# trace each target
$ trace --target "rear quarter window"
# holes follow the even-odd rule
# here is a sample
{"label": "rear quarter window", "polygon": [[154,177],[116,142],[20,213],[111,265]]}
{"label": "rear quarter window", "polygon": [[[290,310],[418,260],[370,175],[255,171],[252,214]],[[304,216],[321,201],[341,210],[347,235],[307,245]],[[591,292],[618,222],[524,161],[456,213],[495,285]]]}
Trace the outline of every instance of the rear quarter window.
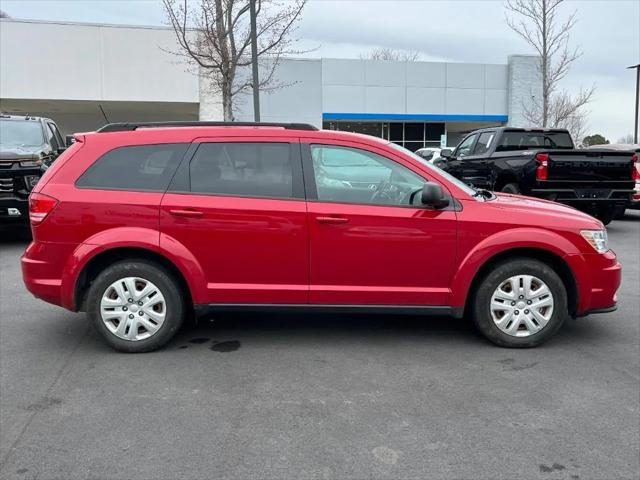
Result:
{"label": "rear quarter window", "polygon": [[106,153],[93,163],[77,181],[76,186],[83,188],[115,190],[146,191],[165,191],[181,159],[188,148],[189,144],[161,144],[157,145],[126,146],[117,148]]}

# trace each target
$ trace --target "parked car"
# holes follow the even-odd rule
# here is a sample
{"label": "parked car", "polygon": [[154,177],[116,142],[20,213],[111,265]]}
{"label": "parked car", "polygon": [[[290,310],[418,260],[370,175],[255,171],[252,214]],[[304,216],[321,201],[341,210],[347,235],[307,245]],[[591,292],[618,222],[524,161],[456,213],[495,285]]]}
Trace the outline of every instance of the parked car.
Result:
{"label": "parked car", "polygon": [[599,219],[606,225],[613,219],[617,211],[628,203],[633,193],[637,175],[638,156],[630,152],[600,149],[594,150],[576,150],[568,131],[560,129],[529,129],[501,127],[477,130],[466,136],[454,151],[444,149],[440,154],[447,159],[443,167],[454,176],[467,183],[494,191],[538,197],[570,205]]}
{"label": "parked car", "polygon": [[433,163],[435,160],[441,158],[440,156],[441,148],[431,147],[425,147],[415,151],[416,154],[424,159]]}
{"label": "parked car", "polygon": [[[96,132],[76,135],[76,142],[47,170],[29,198],[33,240],[21,258],[24,283],[37,298],[76,311],[84,311],[108,344],[121,351],[142,352],[159,348],[173,337],[189,311],[199,315],[231,310],[310,310],[409,313],[428,315],[471,316],[481,333],[498,346],[529,347],[540,344],[556,333],[566,318],[614,310],[622,272],[601,222],[574,209],[548,201],[490,192],[470,187],[407,150],[382,139],[347,132],[321,131],[304,124],[232,124],[186,122],[172,123],[110,124]],[[374,186],[356,181],[362,174],[358,166],[366,163],[369,171],[386,172],[384,180]]]}
{"label": "parked car", "polygon": [[[640,163],[636,159],[635,166],[636,172],[634,176],[635,182],[634,192],[628,204],[618,210],[615,215],[615,218],[620,218],[624,216],[626,209],[640,209]],[[640,144],[607,144],[605,145],[590,146],[586,148],[590,150],[592,149],[624,151],[632,152],[636,154],[636,156],[640,155]]]}
{"label": "parked car", "polygon": [[47,168],[66,147],[56,124],[50,119],[41,117],[8,115],[0,114],[0,224],[15,223],[23,223],[28,226],[28,196],[40,178],[42,171]]}

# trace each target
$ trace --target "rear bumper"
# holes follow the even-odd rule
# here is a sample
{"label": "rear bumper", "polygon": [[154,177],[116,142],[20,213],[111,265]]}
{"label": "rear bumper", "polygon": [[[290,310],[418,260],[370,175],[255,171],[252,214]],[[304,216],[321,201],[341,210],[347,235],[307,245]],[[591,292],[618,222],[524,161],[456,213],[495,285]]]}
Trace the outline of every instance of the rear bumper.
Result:
{"label": "rear bumper", "polygon": [[531,189],[531,194],[537,197],[575,206],[578,208],[592,205],[596,206],[613,205],[627,205],[630,201],[634,191],[630,189],[623,189],[601,188],[535,188]]}
{"label": "rear bumper", "polygon": [[28,291],[38,298],[50,303],[66,308],[71,309],[70,301],[63,294],[63,278],[64,262],[68,259],[75,248],[73,244],[38,242],[32,242],[27,248],[21,259],[21,266],[24,283]]}
{"label": "rear bumper", "polygon": [[0,197],[0,223],[4,224],[11,223],[28,223],[29,219],[28,208],[28,200],[12,196],[10,197]]}

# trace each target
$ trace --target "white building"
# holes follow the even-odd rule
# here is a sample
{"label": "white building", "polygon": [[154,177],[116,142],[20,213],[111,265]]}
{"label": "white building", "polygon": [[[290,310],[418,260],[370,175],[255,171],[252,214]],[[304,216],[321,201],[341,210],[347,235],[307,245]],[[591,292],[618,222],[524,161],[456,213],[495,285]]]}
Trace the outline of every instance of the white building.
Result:
{"label": "white building", "polygon": [[[182,59],[167,52],[177,50],[173,31],[167,28],[28,21],[4,19],[0,21],[0,110],[7,113],[27,113],[52,117],[65,133],[93,130],[107,122],[126,121],[221,119],[220,101]],[[415,62],[392,62],[355,59],[285,59],[279,67],[276,76],[286,87],[261,95],[262,121],[300,122],[382,136],[413,149],[426,145],[439,145],[443,137],[453,146],[462,133],[482,126],[500,124],[523,125],[522,108],[542,92],[534,56],[513,55],[503,64]],[[237,120],[253,120],[252,99],[248,94],[237,103]]]}

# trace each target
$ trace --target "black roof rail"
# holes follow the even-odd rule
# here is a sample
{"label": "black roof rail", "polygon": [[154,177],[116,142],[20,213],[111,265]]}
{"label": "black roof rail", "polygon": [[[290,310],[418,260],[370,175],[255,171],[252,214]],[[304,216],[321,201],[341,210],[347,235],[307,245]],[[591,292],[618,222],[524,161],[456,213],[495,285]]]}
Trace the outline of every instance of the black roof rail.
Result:
{"label": "black roof rail", "polygon": [[132,122],[110,123],[105,125],[96,131],[99,133],[133,131],[139,128],[198,127],[279,127],[292,130],[298,130],[317,131],[318,129],[313,125],[301,123],[281,123],[259,122],[233,122],[211,121],[164,121],[160,122]]}

